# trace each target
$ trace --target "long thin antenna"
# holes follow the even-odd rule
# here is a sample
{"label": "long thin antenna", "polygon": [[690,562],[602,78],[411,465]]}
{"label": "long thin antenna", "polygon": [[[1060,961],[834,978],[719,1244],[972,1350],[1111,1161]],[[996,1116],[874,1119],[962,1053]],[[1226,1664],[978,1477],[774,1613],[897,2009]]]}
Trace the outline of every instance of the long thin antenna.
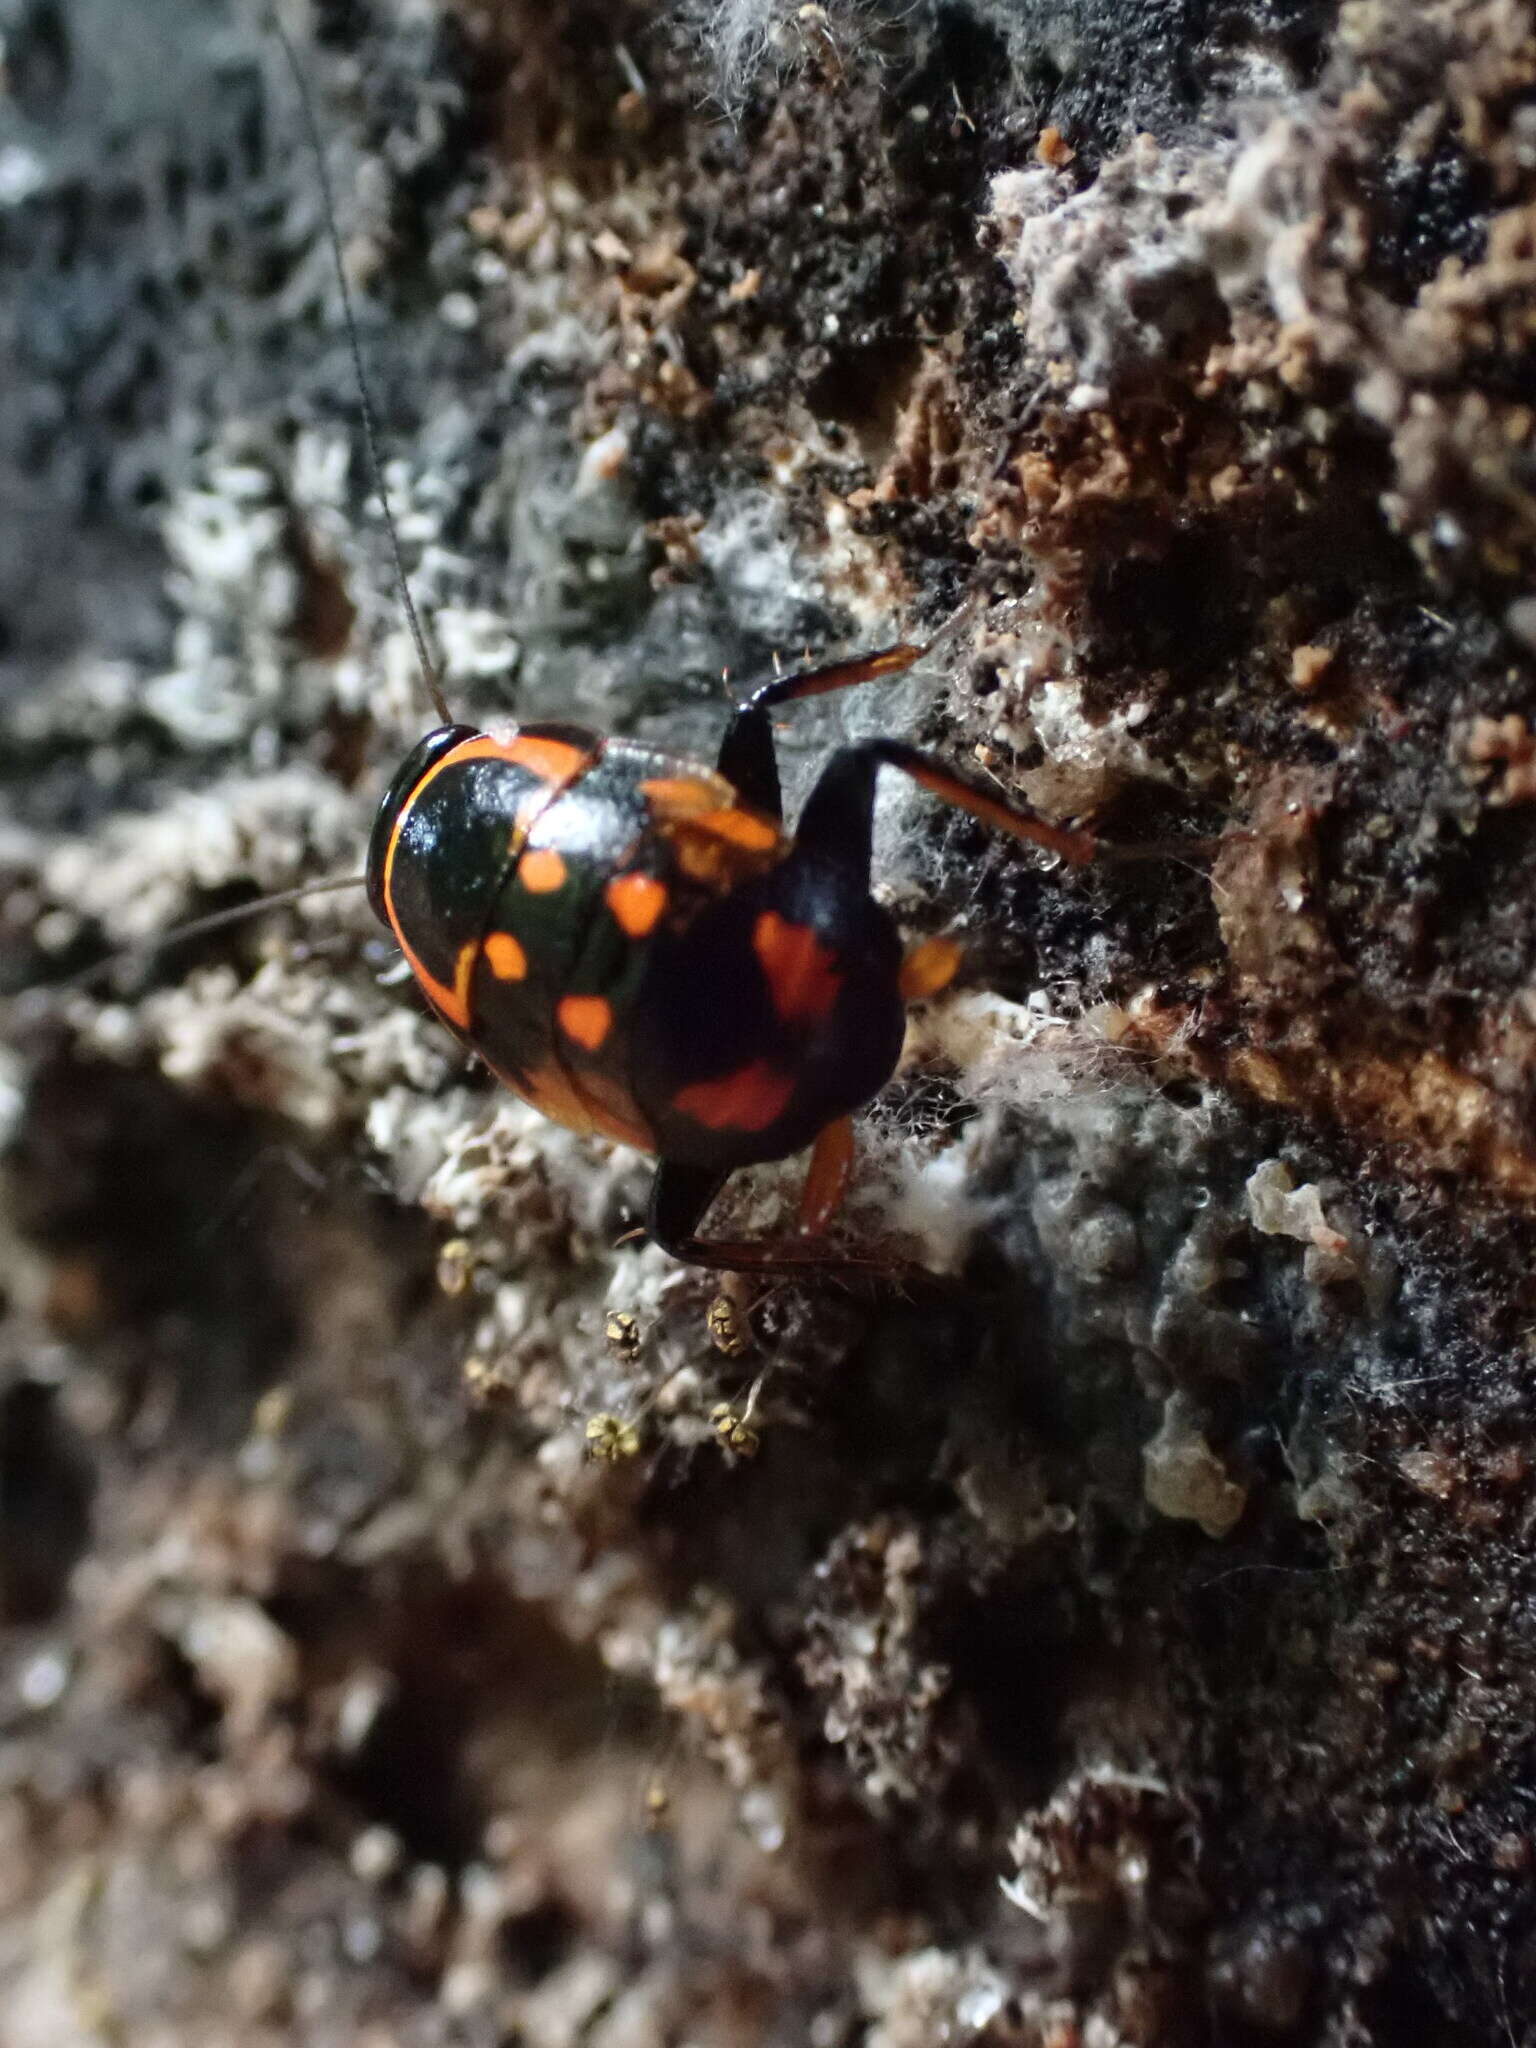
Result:
{"label": "long thin antenna", "polygon": [[327,235],[339,284],[347,338],[358,389],[360,412],[370,470],[381,504],[407,620],[415,648],[425,691],[438,718],[445,725],[453,722],[408,584],[399,536],[383,474],[376,421],[338,226],[334,193],[313,96],[293,42],[275,7],[270,16],[296,85],[303,118],[316,163],[325,213]]}
{"label": "long thin antenna", "polygon": [[116,948],[83,970],[54,982],[37,984],[37,993],[50,995],[88,986],[115,966],[130,959],[150,957],[177,944],[247,920],[267,910],[292,904],[315,896],[367,885],[367,876],[347,876],[303,884],[173,926],[160,934]]}

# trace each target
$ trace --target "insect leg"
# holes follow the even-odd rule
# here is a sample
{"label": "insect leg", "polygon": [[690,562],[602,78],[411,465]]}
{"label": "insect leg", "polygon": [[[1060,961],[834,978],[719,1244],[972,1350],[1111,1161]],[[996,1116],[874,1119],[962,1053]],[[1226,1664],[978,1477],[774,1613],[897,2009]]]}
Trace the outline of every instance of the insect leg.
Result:
{"label": "insect leg", "polygon": [[808,797],[795,834],[799,848],[867,873],[870,862],[873,804],[877,773],[882,766],[898,769],[942,801],[1019,840],[1037,844],[1076,865],[1092,859],[1100,848],[1093,834],[1055,825],[1029,808],[999,799],[941,760],[896,740],[874,739],[843,748],[833,756]]}
{"label": "insect leg", "polygon": [[[874,1251],[862,1254],[829,1245],[822,1239],[798,1234],[753,1240],[703,1239],[696,1232],[728,1176],[711,1169],[691,1168],[663,1161],[657,1168],[652,1186],[647,1233],[664,1251],[681,1262],[708,1269],[763,1273],[818,1272],[853,1282],[878,1282],[910,1292],[945,1291],[950,1283],[915,1264]],[[811,1181],[817,1178],[817,1156],[813,1153]]]}
{"label": "insect leg", "polygon": [[826,1126],[816,1138],[800,1201],[799,1222],[802,1233],[812,1237],[823,1232],[841,1207],[851,1178],[854,1156],[853,1120],[845,1115]]}
{"label": "insect leg", "polygon": [[709,1263],[694,1260],[690,1249],[696,1242],[696,1229],[729,1176],[716,1170],[689,1167],[663,1161],[658,1165],[652,1181],[647,1220],[647,1232],[651,1239],[670,1255],[686,1262]]}
{"label": "insect leg", "polygon": [[782,817],[782,800],[769,713],[778,706],[906,672],[926,650],[921,644],[901,643],[873,653],[770,679],[735,710],[724,735],[717,763],[719,772],[734,784],[748,803],[774,817]]}
{"label": "insect leg", "polygon": [[647,1228],[652,1241],[682,1263],[713,1270],[758,1272],[848,1268],[881,1269],[878,1261],[861,1262],[804,1237],[751,1240],[701,1239],[696,1232],[728,1176],[712,1169],[700,1169],[662,1161],[653,1178]]}

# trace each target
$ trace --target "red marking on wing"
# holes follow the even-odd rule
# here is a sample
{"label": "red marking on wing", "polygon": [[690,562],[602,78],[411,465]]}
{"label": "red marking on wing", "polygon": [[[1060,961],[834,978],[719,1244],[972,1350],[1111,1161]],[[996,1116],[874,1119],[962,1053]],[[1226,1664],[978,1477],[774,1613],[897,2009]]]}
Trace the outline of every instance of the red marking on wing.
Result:
{"label": "red marking on wing", "polygon": [[810,928],[792,923],[769,910],[758,917],[753,931],[753,947],[764,973],[777,1015],[786,1023],[809,1025],[823,1020],[835,1003],[843,981],[831,952]]}
{"label": "red marking on wing", "polygon": [[795,1090],[793,1078],[773,1068],[766,1060],[759,1060],[718,1079],[688,1085],[674,1096],[672,1106],[678,1113],[712,1130],[737,1130],[754,1134],[768,1128],[781,1116]]}

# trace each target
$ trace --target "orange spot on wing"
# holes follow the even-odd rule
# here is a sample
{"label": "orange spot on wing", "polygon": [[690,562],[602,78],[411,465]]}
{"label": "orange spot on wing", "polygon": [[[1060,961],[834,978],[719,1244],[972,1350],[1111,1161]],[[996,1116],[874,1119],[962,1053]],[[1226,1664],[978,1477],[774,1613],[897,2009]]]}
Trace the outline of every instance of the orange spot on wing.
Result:
{"label": "orange spot on wing", "polygon": [[718,777],[686,777],[649,778],[640,783],[640,792],[658,818],[667,821],[690,817],[719,808],[730,796],[730,786]]}
{"label": "orange spot on wing", "polygon": [[540,894],[551,893],[562,888],[567,878],[566,863],[558,852],[547,848],[536,848],[524,854],[518,864],[517,875],[520,885],[531,893]]}
{"label": "orange spot on wing", "polygon": [[478,734],[460,743],[434,763],[417,787],[415,795],[419,794],[436,775],[446,769],[469,761],[483,759],[511,759],[508,744],[487,734]]}
{"label": "orange spot on wing", "polygon": [[638,786],[649,804],[654,822],[665,832],[678,866],[686,876],[718,891],[730,888],[755,864],[761,868],[761,856],[772,856],[784,843],[781,828],[773,821],[740,806],[728,781],[702,770],[696,775],[650,778]]}
{"label": "orange spot on wing", "polygon": [[780,828],[770,820],[734,807],[722,806],[671,820],[666,829],[673,855],[683,874],[717,891],[726,891],[750,874],[759,873],[772,864],[785,844]]}
{"label": "orange spot on wing", "polygon": [[900,970],[898,980],[899,992],[905,1001],[914,1002],[935,994],[949,985],[958,970],[963,956],[961,947],[955,940],[940,936],[919,942],[907,955]]}
{"label": "orange spot on wing", "polygon": [[639,873],[617,876],[605,886],[605,899],[615,920],[629,937],[639,939],[648,935],[661,915],[667,901],[667,889],[661,881]]}
{"label": "orange spot on wing", "polygon": [[726,892],[754,870],[748,856],[712,834],[692,832],[683,824],[672,828],[670,839],[671,852],[678,868],[683,875],[718,893]]}
{"label": "orange spot on wing", "polygon": [[688,1085],[674,1096],[672,1106],[678,1113],[712,1130],[736,1130],[753,1133],[768,1129],[784,1111],[794,1091],[794,1079],[773,1068],[768,1062],[761,1059],[718,1079]]}
{"label": "orange spot on wing", "polygon": [[813,1024],[825,1017],[835,1002],[843,981],[832,954],[809,927],[791,923],[774,911],[761,913],[753,930],[753,947],[766,978],[776,1013],[784,1023]]}
{"label": "orange spot on wing", "polygon": [[[451,991],[448,1003],[442,1000],[443,985],[425,973],[406,940],[394,910],[393,879],[396,856],[406,822],[428,788],[441,775],[467,763],[482,760],[503,760],[533,769],[534,763],[521,749],[529,747],[560,748],[570,761],[565,780],[572,780],[596,755],[562,743],[534,740],[520,734],[503,741],[482,733],[463,741],[434,762],[413,789],[396,818],[385,857],[383,885],[385,904],[394,933],[414,972],[440,1008],[451,1015]],[[515,859],[531,827],[559,791],[550,788],[531,800],[525,798],[517,807],[508,849]]]}
{"label": "orange spot on wing", "polygon": [[526,977],[528,964],[525,950],[514,935],[504,932],[492,932],[484,941],[484,951],[492,973],[499,981],[522,980]]}
{"label": "orange spot on wing", "polygon": [[609,1001],[597,996],[566,996],[557,1003],[556,1014],[560,1027],[565,1034],[590,1052],[596,1052],[606,1039],[613,1021],[613,1012]]}
{"label": "orange spot on wing", "polygon": [[503,740],[488,734],[477,734],[451,750],[424,777],[415,795],[440,771],[450,766],[481,759],[499,759],[523,767],[547,782],[565,784],[577,778],[597,757],[600,743],[596,741],[588,750],[574,744],[516,731]]}
{"label": "orange spot on wing", "polygon": [[690,829],[705,832],[750,851],[765,851],[777,845],[781,836],[780,830],[773,822],[752,812],[735,807],[712,809],[687,820]]}

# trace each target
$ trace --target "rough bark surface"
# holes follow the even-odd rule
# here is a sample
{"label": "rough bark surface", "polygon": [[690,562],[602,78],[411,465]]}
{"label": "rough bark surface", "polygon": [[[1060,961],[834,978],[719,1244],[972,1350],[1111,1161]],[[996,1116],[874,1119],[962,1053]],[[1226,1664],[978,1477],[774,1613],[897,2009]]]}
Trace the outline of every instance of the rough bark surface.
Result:
{"label": "rough bark surface", "polygon": [[[732,1291],[740,1344],[707,1316],[716,1287],[633,1242],[644,1163],[561,1133],[489,1086],[425,1016],[358,895],[326,897],[63,988],[106,948],[359,862],[379,788],[428,719],[367,468],[317,174],[293,81],[259,6],[111,0],[5,0],[0,150],[0,933],[9,988],[0,1079],[0,2039],[6,2047],[635,2048],[1536,2043],[1536,1646],[1533,1203],[1536,1193],[1536,20],[1523,0],[967,0],[670,10],[639,0],[323,0],[285,12],[316,101],[407,568],[460,717],[566,714],[709,753],[734,679],[786,652],[872,645],[975,607],[916,681],[795,716],[785,738],[792,797],[840,732],[914,735],[1109,838],[1216,849],[1066,873],[906,795],[882,814],[880,890],[910,928],[966,941],[957,989],[917,1012],[901,1076],[867,1117],[852,1234],[897,1234],[955,1286],[922,1302],[801,1284]],[[784,1213],[795,1177],[774,1169],[730,1196],[744,1228]]]}

